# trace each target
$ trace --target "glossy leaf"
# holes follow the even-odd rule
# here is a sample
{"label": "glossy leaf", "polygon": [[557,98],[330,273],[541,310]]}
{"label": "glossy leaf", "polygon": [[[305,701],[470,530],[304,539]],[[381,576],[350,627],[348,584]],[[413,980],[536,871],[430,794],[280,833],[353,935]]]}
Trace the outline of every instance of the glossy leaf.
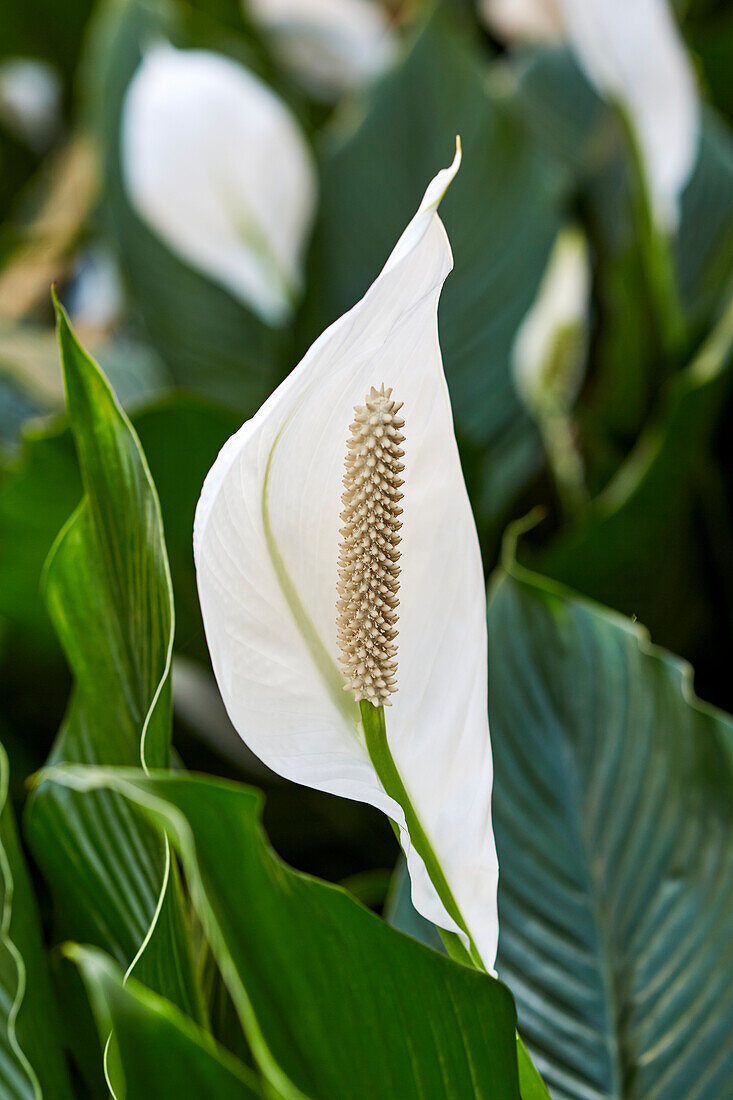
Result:
{"label": "glossy leaf", "polygon": [[96,788],[110,786],[139,807],[168,834],[180,857],[196,909],[240,1016],[257,1063],[272,1086],[287,1099],[308,1096],[313,1100],[358,1100],[380,1096],[434,1100],[475,1098],[518,1100],[514,1010],[509,992],[487,974],[465,968],[396,933],[342,890],[288,869],[269,848],[258,824],[262,798],[252,789],[211,779],[176,775],[146,777],[138,771],[107,769],[61,768],[48,771],[49,782],[67,784],[91,796]]}
{"label": "glossy leaf", "polygon": [[[137,437],[99,369],[79,347],[59,307],[59,336],[69,410],[85,491],[84,498],[56,542],[47,565],[45,587],[50,613],[76,680],[71,702],[52,754],[53,761],[165,766],[170,757],[170,667],[173,633],[172,596],[158,500]],[[196,1016],[201,1012],[180,892],[166,843],[132,813],[126,802],[104,793],[83,801],[72,793],[41,786],[29,803],[26,826],[33,852],[50,885],[63,931],[105,947],[126,968],[134,961],[148,983]]]}
{"label": "glossy leaf", "polygon": [[196,1025],[170,1002],[152,992],[133,978],[123,984],[123,975],[110,958],[99,950],[69,945],[65,951],[80,969],[96,1016],[101,1042],[113,1031],[128,1098],[154,1097],[158,1100],[179,1100],[185,1096],[223,1100],[255,1100],[262,1095],[256,1076],[211,1039],[210,1035]]}
{"label": "glossy leaf", "polygon": [[636,625],[514,566],[495,583],[489,605],[491,722],[496,764],[494,807],[501,870],[499,971],[517,997],[520,1030],[555,1100],[597,1097],[721,1100],[733,1088],[733,806],[733,720],[699,703],[692,693],[689,667],[653,645]]}
{"label": "glossy leaf", "polygon": [[8,793],[9,767],[5,751],[0,745],[0,1093],[5,1100],[71,1100],[72,1094],[64,1058],[58,1013],[51,986],[35,901],[20,845]]}

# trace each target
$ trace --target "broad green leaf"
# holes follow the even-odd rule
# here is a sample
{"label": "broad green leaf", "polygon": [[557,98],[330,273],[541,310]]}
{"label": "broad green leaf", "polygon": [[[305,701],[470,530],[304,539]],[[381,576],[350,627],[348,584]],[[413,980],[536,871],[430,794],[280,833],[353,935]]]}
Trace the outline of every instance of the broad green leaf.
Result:
{"label": "broad green leaf", "polygon": [[254,790],[218,780],[174,774],[150,776],[125,769],[57,768],[46,773],[47,780],[90,792],[106,786],[121,793],[166,832],[180,857],[196,909],[238,1011],[257,1063],[270,1084],[287,1100],[358,1100],[380,1096],[427,1100],[518,1099],[514,1006],[507,990],[493,978],[457,964],[397,933],[340,889],[288,869],[269,848],[260,828],[261,796]]}
{"label": "broad green leaf", "polygon": [[20,845],[8,795],[9,765],[5,750],[0,745],[0,1094],[4,1100],[71,1100],[72,1095],[62,1048],[61,1030],[50,982],[35,901]]}
{"label": "broad green leaf", "polygon": [[344,135],[335,128],[324,158],[321,209],[311,253],[309,287],[302,318],[304,337],[311,339],[360,298],[380,270],[435,170],[451,160],[456,133],[460,134],[464,151],[462,167],[440,209],[455,257],[455,268],[444,287],[439,314],[441,346],[466,473],[474,484],[474,507],[489,525],[538,468],[541,456],[537,435],[516,394],[510,372],[510,351],[517,326],[531,303],[558,228],[562,202],[561,179],[549,160],[536,150],[509,103],[489,91],[488,74],[477,53],[457,34],[446,14],[430,20],[401,65],[372,91],[356,129]]}
{"label": "broad green leaf", "polygon": [[96,17],[85,64],[86,88],[89,111],[93,112],[103,153],[104,208],[111,241],[117,250],[129,286],[134,312],[178,385],[215,396],[250,416],[278,383],[289,344],[289,334],[270,329],[222,288],[177,258],[133,212],[124,189],[120,161],[120,120],[125,90],[141,59],[144,45],[155,38],[171,38],[178,46],[198,44],[181,40],[183,34],[170,6],[158,0],[106,0]]}
{"label": "broad green leaf", "polygon": [[257,1078],[171,1003],[147,989],[133,978],[123,985],[123,975],[108,956],[96,949],[69,945],[65,952],[79,967],[93,1006],[102,1043],[113,1030],[126,1088],[125,1095],[131,1099],[154,1096],[158,1100],[180,1100],[184,1097],[209,1098],[220,1100],[255,1100],[262,1095]]}
{"label": "broad green leaf", "polygon": [[[165,767],[169,761],[171,716],[170,669],[173,632],[172,595],[158,499],[139,442],[101,372],[79,347],[59,306],[59,336],[69,410],[86,494],[57,540],[47,565],[45,590],[51,616],[74,675],[76,687],[52,755],[52,760]],[[121,800],[105,792],[85,800],[69,792],[43,785],[30,800],[26,820],[28,838],[53,894],[62,931],[105,947],[124,968],[132,966],[152,986],[197,1018],[201,1013],[182,900],[168,845]]]}
{"label": "broad green leaf", "polygon": [[494,814],[501,871],[499,972],[517,997],[520,1031],[555,1099],[723,1100],[733,1086],[733,720],[695,700],[689,667],[652,645],[638,626],[513,565],[494,585],[489,606],[490,716],[495,763]]}

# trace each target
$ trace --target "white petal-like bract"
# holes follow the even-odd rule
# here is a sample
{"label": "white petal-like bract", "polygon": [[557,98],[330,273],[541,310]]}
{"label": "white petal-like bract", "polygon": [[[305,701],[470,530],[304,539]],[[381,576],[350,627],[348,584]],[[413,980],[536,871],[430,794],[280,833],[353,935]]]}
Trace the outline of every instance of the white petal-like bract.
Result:
{"label": "white petal-like bract", "polygon": [[545,42],[560,41],[563,36],[563,23],[558,0],[480,0],[479,9],[482,18],[488,28],[499,37],[508,41],[516,40]]}
{"label": "white petal-like bract", "polygon": [[679,199],[696,161],[699,142],[699,102],[693,70],[683,42],[676,26],[668,0],[559,0],[565,22],[567,38],[588,78],[605,97],[617,101],[625,112],[634,131],[646,174],[655,221],[663,231],[675,230],[679,215]]}
{"label": "white petal-like bract", "polygon": [[345,93],[363,85],[383,72],[395,56],[396,41],[384,8],[375,0],[244,0],[245,10],[265,29],[282,64],[314,97],[327,101],[335,100]]}
{"label": "white petal-like bract", "polygon": [[347,692],[339,668],[336,611],[342,479],[353,409],[383,382],[403,404],[404,464],[397,686],[386,712],[389,746],[404,784],[484,964],[493,968],[497,938],[497,863],[490,815],[492,764],[487,713],[487,652],[484,581],[477,535],[462,474],[438,340],[437,309],[441,287],[452,266],[451,250],[436,208],[458,167],[458,156],[451,167],[438,174],[383,269],[362,300],[321,335],[297,367],[254,416],[224,446],[206,480],[196,514],[194,546],[201,606],[215,674],[232,723],[252,750],[277,773],[307,785],[377,806],[399,824],[411,875],[414,906],[425,916],[447,930],[456,930],[407,835],[402,809],[386,794],[370,762],[354,696]]}
{"label": "white petal-like bract", "polygon": [[269,324],[282,324],[290,315],[301,281],[301,262],[315,207],[317,189],[314,162],[306,140],[290,110],[268,87],[236,61],[206,50],[178,50],[166,44],[157,44],[146,53],[127,90],[121,117],[121,159],[126,190],[137,213],[180,257],[220,283]]}
{"label": "white petal-like bract", "polygon": [[534,412],[544,405],[569,408],[577,395],[584,373],[591,284],[591,276],[587,242],[580,228],[570,227],[559,232],[535,300],[517,331],[513,347],[513,367],[516,386],[526,405]]}

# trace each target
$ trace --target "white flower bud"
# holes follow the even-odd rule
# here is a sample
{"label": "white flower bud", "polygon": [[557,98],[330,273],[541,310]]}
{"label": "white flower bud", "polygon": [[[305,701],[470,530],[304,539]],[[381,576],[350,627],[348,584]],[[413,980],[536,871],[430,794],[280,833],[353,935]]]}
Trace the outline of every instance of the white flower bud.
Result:
{"label": "white flower bud", "polygon": [[385,11],[376,0],[244,0],[244,8],[270,36],[274,50],[282,64],[315,98],[331,101],[373,79],[386,69],[394,57],[396,43]]}
{"label": "white flower bud", "polygon": [[567,228],[558,235],[534,302],[517,331],[513,349],[513,364],[515,383],[524,403],[533,414],[569,410],[578,394],[583,379],[587,349],[587,328],[591,280],[587,244],[582,232],[576,228]]}
{"label": "white flower bud", "polygon": [[121,152],[124,181],[134,209],[177,255],[221,284],[268,323],[281,325],[289,316],[300,286],[302,254],[314,213],[317,184],[312,155],[301,130],[288,108],[271,90],[238,62],[205,50],[178,50],[162,43],[148,50],[126,93],[122,115]]}
{"label": "white flower bud", "polygon": [[40,152],[47,147],[59,125],[62,89],[60,76],[55,68],[45,61],[29,58],[13,57],[0,62],[0,121],[18,137],[33,149]]}
{"label": "white flower bud", "polygon": [[564,26],[557,0],[480,0],[479,8],[481,16],[489,30],[500,38],[509,41],[519,40],[534,41],[558,41],[563,38]]}

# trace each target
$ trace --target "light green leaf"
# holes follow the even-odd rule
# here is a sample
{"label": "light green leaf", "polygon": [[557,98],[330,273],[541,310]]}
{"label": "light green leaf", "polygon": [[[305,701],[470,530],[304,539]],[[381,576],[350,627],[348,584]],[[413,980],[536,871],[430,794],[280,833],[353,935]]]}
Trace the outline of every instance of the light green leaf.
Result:
{"label": "light green leaf", "polygon": [[[163,767],[169,761],[171,720],[170,667],[173,632],[172,595],[158,499],[136,435],[97,366],[81,351],[59,306],[59,336],[69,410],[86,495],[54,545],[47,567],[45,588],[50,613],[76,680],[73,695],[51,759]],[[105,947],[124,968],[133,964],[147,983],[196,1017],[201,1016],[200,996],[194,974],[183,903],[167,844],[133,813],[127,803],[105,792],[83,800],[69,791],[43,786],[30,799],[25,826],[35,856],[49,883],[63,932]]]}
{"label": "light green leaf", "polygon": [[510,351],[518,324],[531,304],[559,225],[562,200],[560,175],[531,142],[509,103],[490,93],[487,72],[478,55],[458,34],[446,14],[439,14],[423,29],[403,63],[373,90],[357,128],[345,135],[335,128],[323,164],[321,212],[312,247],[308,291],[302,318],[305,343],[358,300],[376,276],[420,198],[425,182],[450,158],[458,132],[464,149],[463,165],[440,208],[455,256],[455,268],[444,287],[439,313],[441,347],[466,474],[474,483],[474,508],[490,524],[542,462],[536,430],[517,398],[510,371]]}
{"label": "light green leaf", "polygon": [[71,1100],[72,1095],[63,1054],[61,1030],[50,982],[35,902],[19,841],[8,795],[9,767],[5,750],[0,745],[0,1094],[4,1100]]}
{"label": "light green leaf", "polygon": [[147,989],[133,978],[123,984],[123,975],[110,958],[97,949],[68,945],[65,952],[80,969],[94,1010],[102,1043],[113,1030],[127,1095],[130,1099],[154,1097],[158,1100],[180,1100],[184,1097],[223,1100],[255,1100],[262,1095],[257,1078],[171,1003]]}
{"label": "light green leaf", "polygon": [[514,1009],[508,990],[487,975],[464,967],[400,935],[360,905],[344,891],[288,869],[266,844],[259,823],[261,796],[247,788],[218,780],[174,774],[146,777],[139,771],[66,767],[48,770],[47,779],[93,793],[102,786],[117,790],[165,830],[182,861],[192,898],[238,1011],[256,1060],[268,1081],[286,1100],[365,1100],[384,1096],[423,1100],[518,1099]]}
{"label": "light green leaf", "polygon": [[490,669],[490,716],[496,768],[493,802],[501,873],[499,972],[517,997],[520,1030],[555,1100],[587,1100],[591,1097],[630,1100],[723,1100],[733,1087],[733,720],[699,703],[692,693],[689,667],[651,644],[638,626],[514,566],[495,583],[489,605]]}

